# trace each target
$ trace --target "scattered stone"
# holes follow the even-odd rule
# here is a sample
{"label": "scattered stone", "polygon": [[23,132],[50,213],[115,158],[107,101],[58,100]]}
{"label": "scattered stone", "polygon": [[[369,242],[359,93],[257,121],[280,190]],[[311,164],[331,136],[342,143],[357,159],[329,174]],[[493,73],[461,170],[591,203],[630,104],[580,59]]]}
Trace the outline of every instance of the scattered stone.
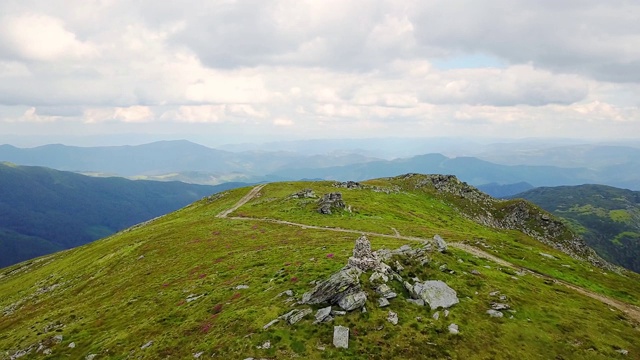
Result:
{"label": "scattered stone", "polygon": [[498,298],[502,301],[505,301],[507,299],[506,295],[502,295]]}
{"label": "scattered stone", "polygon": [[96,354],[90,354],[86,356],[85,359],[86,360],[92,360],[98,355]]}
{"label": "scattered stone", "polygon": [[239,285],[234,288],[237,290],[247,289],[250,287],[247,285],[241,284],[243,285]]}
{"label": "scattered stone", "polygon": [[540,252],[539,254],[544,257],[551,259],[557,259],[554,256],[546,253]]}
{"label": "scattered stone", "polygon": [[341,326],[334,326],[333,345],[337,348],[343,348],[348,349],[349,335],[349,328]]}
{"label": "scattered stone", "polygon": [[436,234],[433,238],[435,241],[437,246],[437,250],[440,252],[446,252],[447,250],[447,245],[443,238],[440,235]]}
{"label": "scattered stone", "polygon": [[510,306],[508,304],[493,302],[491,304],[491,308],[494,310],[506,310],[510,309]]}
{"label": "scattered stone", "polygon": [[465,262],[461,259],[457,259],[457,260],[459,263],[463,263]]}
{"label": "scattered stone", "polygon": [[475,269],[471,271],[471,274],[478,276],[482,274],[477,270]]}
{"label": "scattered stone", "polygon": [[446,309],[460,302],[455,291],[442,281],[438,280],[432,280],[420,283],[416,283],[413,288],[415,294],[420,298],[434,310],[440,307]]}
{"label": "scattered stone", "polygon": [[73,349],[73,348],[77,347],[76,346],[75,342],[70,342],[72,343],[69,343],[68,347]]}
{"label": "scattered stone", "polygon": [[376,271],[370,276],[369,281],[372,283],[384,283],[388,282],[388,278],[386,275]]}
{"label": "scattered stone", "polygon": [[286,290],[276,296],[278,297],[286,296],[289,297],[293,297],[294,295],[293,291],[291,290]]}
{"label": "scattered stone", "polygon": [[339,192],[334,193],[324,194],[322,198],[318,202],[318,212],[322,214],[328,215],[332,214],[332,210],[341,210],[347,208],[342,198],[342,194]]}
{"label": "scattered stone", "polygon": [[151,346],[152,344],[153,346],[153,340],[150,341],[143,345],[141,347],[142,350],[147,348]]}
{"label": "scattered stone", "polygon": [[492,296],[496,296],[500,294],[500,291],[492,291],[494,292],[490,292],[489,295]]}
{"label": "scattered stone", "polygon": [[447,264],[442,264],[439,268],[439,270],[443,272],[447,270]]}
{"label": "scattered stone", "polygon": [[432,317],[434,320],[438,320],[440,316],[440,314],[437,310],[432,316]]}
{"label": "scattered stone", "polygon": [[376,288],[376,292],[386,298],[389,299],[397,297],[397,294],[394,292],[392,290],[387,284],[383,284]]}
{"label": "scattered stone", "polygon": [[276,323],[281,319],[278,318],[276,319],[275,319],[271,321],[265,325],[263,326],[263,330],[266,330],[267,329]]}
{"label": "scattered stone", "polygon": [[445,309],[444,312],[445,319],[447,317],[448,317],[450,312],[449,311]]}
{"label": "scattered stone", "polygon": [[52,354],[52,350],[48,348],[43,351],[43,355],[48,355]]}
{"label": "scattered stone", "polygon": [[63,335],[56,335],[52,338],[54,343],[58,344],[62,342],[63,340]]}
{"label": "scattered stone", "polygon": [[353,294],[350,294],[342,298],[338,302],[339,306],[346,311],[351,311],[357,308],[363,307],[367,299],[366,294],[363,290]]}
{"label": "scattered stone", "polygon": [[404,270],[404,267],[396,260],[394,264],[396,272],[400,272]]}
{"label": "scattered stone", "polygon": [[397,325],[398,323],[398,314],[392,311],[389,311],[388,315],[387,320],[388,321],[394,325]]}
{"label": "scattered stone", "polygon": [[425,306],[425,303],[423,299],[406,299],[406,301],[419,306]]}
{"label": "scattered stone", "polygon": [[448,328],[450,334],[458,334],[459,332],[459,328],[457,324],[452,323],[452,324],[449,325]]}
{"label": "scattered stone", "polygon": [[366,307],[363,306],[361,312],[363,313],[367,313],[367,311]]}
{"label": "scattered stone", "polygon": [[265,341],[262,345],[257,346],[258,349],[270,349],[271,347],[271,345],[270,340]]}
{"label": "scattered stone", "polygon": [[378,306],[381,307],[385,307],[390,305],[390,302],[384,297],[380,298],[378,298]]}
{"label": "scattered stone", "polygon": [[626,356],[629,353],[628,350],[624,349],[619,349],[615,351],[621,354]]}
{"label": "scattered stone", "polygon": [[140,255],[137,259],[138,260],[144,259],[144,255]]}
{"label": "scattered stone", "polygon": [[502,312],[496,310],[490,309],[491,310],[487,310],[486,312],[489,316],[494,317],[500,318],[504,316]]}
{"label": "scattered stone", "polygon": [[315,198],[317,197],[312,189],[304,189],[300,191],[295,193],[290,196],[292,198],[296,198],[300,199],[301,198]]}
{"label": "scattered stone", "polygon": [[297,309],[293,310],[290,312],[282,316],[285,316],[284,320],[288,322],[291,325],[293,325],[299,321],[307,315],[311,314],[313,310],[307,308],[301,310]]}
{"label": "scattered stone", "polygon": [[197,300],[205,295],[203,294],[199,295],[191,294],[186,298],[186,302],[188,303]]}
{"label": "scattered stone", "polygon": [[199,358],[205,353],[203,352],[197,352],[199,353],[194,353],[193,356],[195,358]]}
{"label": "scattered stone", "polygon": [[331,315],[332,309],[331,311],[331,306],[327,306],[329,307],[322,308],[317,311],[315,315],[316,323],[322,322],[323,321],[328,317]]}
{"label": "scattered stone", "polygon": [[334,187],[338,187],[350,189],[360,189],[364,187],[358,182],[352,181],[347,181],[345,182],[337,182],[333,184]]}

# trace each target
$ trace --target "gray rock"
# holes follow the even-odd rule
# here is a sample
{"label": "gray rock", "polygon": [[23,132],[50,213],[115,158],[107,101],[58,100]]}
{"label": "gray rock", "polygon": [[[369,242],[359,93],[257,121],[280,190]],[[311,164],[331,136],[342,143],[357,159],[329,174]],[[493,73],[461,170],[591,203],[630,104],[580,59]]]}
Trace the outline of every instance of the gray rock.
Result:
{"label": "gray rock", "polygon": [[446,309],[460,302],[455,291],[443,282],[438,280],[432,280],[420,283],[416,283],[413,288],[418,298],[422,299],[425,303],[429,305],[432,310],[434,310],[440,307]]}
{"label": "gray rock", "polygon": [[440,316],[440,313],[436,311],[432,316],[432,317],[434,320],[438,320]]}
{"label": "gray rock", "polygon": [[289,313],[288,312],[289,316],[287,316],[286,321],[291,325],[293,325],[299,321],[306,316],[312,313],[311,309],[306,308],[301,310],[297,309]]}
{"label": "gray rock", "polygon": [[489,316],[494,317],[500,318],[504,316],[502,312],[496,310],[490,309],[491,310],[487,310],[486,312]]}
{"label": "gray rock", "polygon": [[363,271],[366,271],[374,269],[379,265],[380,261],[376,258],[374,256],[371,250],[371,243],[365,235],[362,235],[356,240],[353,252],[353,256],[348,259],[348,266],[351,267],[357,268]]}
{"label": "gray rock", "polygon": [[615,351],[621,354],[626,356],[629,353],[628,350],[624,349],[619,349]]}
{"label": "gray rock", "polygon": [[444,272],[444,271],[448,270],[447,265],[448,264],[442,264],[439,268],[439,270]]}
{"label": "gray rock", "polygon": [[396,260],[394,264],[396,272],[400,272],[404,270],[404,267]]}
{"label": "gray rock", "polygon": [[397,325],[398,323],[398,314],[392,311],[389,311],[387,318],[387,322],[388,321],[394,325]]}
{"label": "gray rock", "polygon": [[381,307],[385,307],[390,305],[389,301],[386,298],[382,297],[383,298],[378,298],[378,306]]}
{"label": "gray rock", "polygon": [[316,322],[319,322],[317,323],[324,321],[327,317],[331,315],[331,306],[327,306],[329,307],[322,308],[317,311],[315,315]]}
{"label": "gray rock", "polygon": [[53,337],[53,341],[56,343],[61,343],[63,340],[63,335],[56,335]]}
{"label": "gray rock", "polygon": [[270,322],[263,326],[263,330],[266,330],[267,329],[279,321],[281,319],[275,319],[271,321]]}
{"label": "gray rock", "polygon": [[419,306],[424,306],[425,304],[424,300],[420,299],[406,299],[406,301]]}
{"label": "gray rock", "polygon": [[204,353],[205,352],[197,352],[199,353],[194,353],[193,355],[194,359],[195,357],[196,359],[201,357]]}
{"label": "gray rock", "polygon": [[262,345],[257,346],[258,349],[269,349],[271,348],[271,344],[269,340],[265,341]]}
{"label": "gray rock", "polygon": [[500,291],[492,291],[494,292],[490,292],[489,295],[492,296],[496,296],[500,294]]}
{"label": "gray rock", "polygon": [[449,316],[449,311],[445,309],[444,312],[444,314],[445,318]]}
{"label": "gray rock", "polygon": [[436,243],[437,249],[439,252],[443,252],[447,251],[447,245],[443,238],[440,235],[436,234],[433,238]]}
{"label": "gray rock", "polygon": [[347,349],[348,348],[349,336],[349,328],[341,326],[334,326],[333,345],[337,348],[343,348]]}
{"label": "gray rock", "polygon": [[365,292],[359,290],[359,292],[347,295],[339,300],[338,303],[339,306],[346,311],[351,311],[358,308],[362,307],[365,303],[367,298]]}
{"label": "gray rock", "polygon": [[247,285],[241,284],[243,285],[239,285],[235,287],[236,290],[247,289],[250,287]]}
{"label": "gray rock", "polygon": [[370,276],[369,281],[372,283],[384,283],[388,282],[388,277],[384,274],[376,271]]}
{"label": "gray rock", "polygon": [[304,189],[291,195],[291,198],[296,198],[300,199],[305,198],[315,198],[317,197],[312,189]]}
{"label": "gray rock", "polygon": [[150,341],[141,346],[141,349],[145,349],[151,346],[152,344],[153,346],[153,340]]}
{"label": "gray rock", "polygon": [[481,275],[481,274],[478,270],[474,269],[471,271],[471,274],[476,275]]}
{"label": "gray rock", "polygon": [[397,294],[394,292],[392,290],[387,284],[382,284],[376,288],[376,292],[384,297],[388,299],[397,297]]}
{"label": "gray rock", "polygon": [[322,214],[326,214],[327,215],[332,214],[332,210],[341,210],[347,208],[342,198],[342,195],[339,191],[334,193],[324,194],[322,198],[318,202],[318,212]]}
{"label": "gray rock", "polygon": [[292,290],[288,290],[284,291],[277,296],[279,297],[284,296],[293,297],[294,294]]}
{"label": "gray rock", "polygon": [[52,350],[49,348],[48,348],[43,351],[43,355],[48,355],[52,354]]}
{"label": "gray rock", "polygon": [[89,354],[85,356],[85,360],[92,360],[98,355],[96,354]]}
{"label": "gray rock", "polygon": [[334,304],[340,301],[349,294],[355,293],[360,291],[359,277],[362,272],[357,268],[346,268],[334,274],[328,279],[317,284],[314,289],[302,295],[301,303],[306,304],[316,304],[327,303]]}
{"label": "gray rock", "polygon": [[493,302],[491,304],[491,308],[494,310],[506,310],[510,309],[510,306],[508,304]]}
{"label": "gray rock", "polygon": [[454,334],[458,334],[459,332],[459,328],[457,324],[456,324],[453,323],[448,326],[449,333]]}
{"label": "gray rock", "polygon": [[68,347],[71,348],[75,348],[76,346],[75,342],[70,342],[72,343],[69,343]]}
{"label": "gray rock", "polygon": [[346,315],[346,311],[334,310],[332,310],[331,313],[331,315],[336,316],[342,316]]}

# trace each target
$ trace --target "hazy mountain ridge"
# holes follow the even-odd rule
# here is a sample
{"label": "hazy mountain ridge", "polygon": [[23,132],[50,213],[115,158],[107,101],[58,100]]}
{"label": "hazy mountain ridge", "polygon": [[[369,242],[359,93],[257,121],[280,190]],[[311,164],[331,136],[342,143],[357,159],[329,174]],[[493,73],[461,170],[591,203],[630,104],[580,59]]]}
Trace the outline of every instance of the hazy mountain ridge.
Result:
{"label": "hazy mountain ridge", "polygon": [[5,266],[37,256],[83,244],[98,239],[135,224],[173,211],[205,196],[245,184],[232,183],[219,186],[208,186],[171,182],[132,181],[120,178],[97,178],[40,167],[27,167],[4,163],[0,163],[0,241],[0,266]]}
{"label": "hazy mountain ridge", "polygon": [[[314,140],[282,143],[227,146],[240,152],[213,149],[186,141],[165,141],[142,145],[87,148],[52,145],[27,149],[19,149],[8,145],[0,146],[0,159],[20,164],[44,166],[65,170],[96,174],[104,174],[165,181],[169,179],[202,184],[216,184],[230,181],[253,182],[310,179],[360,180],[412,172],[450,173],[473,185],[479,186],[493,183],[504,185],[525,182],[538,186],[578,185],[588,183],[598,183],[636,190],[640,190],[640,149],[629,146],[602,144],[575,144],[559,147],[559,140],[547,142],[537,141],[503,144],[480,144],[442,139],[429,140],[411,139],[355,139],[351,140]],[[387,160],[381,160],[371,156],[393,147],[404,149],[388,153],[409,154],[428,149],[441,151]],[[504,164],[481,160],[485,157],[503,159]]]}
{"label": "hazy mountain ridge", "polygon": [[[332,182],[287,182],[230,190],[201,200],[176,212],[94,243],[7,268],[0,273],[0,346],[6,359],[19,354],[39,357],[45,351],[52,357],[134,357],[143,359],[209,357],[240,358],[367,358],[386,359],[427,358],[483,358],[504,359],[542,357],[613,359],[639,354],[634,318],[623,310],[640,303],[639,275],[611,273],[571,257],[519,231],[481,225],[470,217],[488,212],[499,222],[508,221],[496,206],[515,202],[495,200],[447,176],[413,175],[367,181],[349,188]],[[412,296],[403,283],[389,278],[388,289],[397,294],[379,306],[380,286],[364,272],[360,279],[367,311],[334,312],[329,322],[313,322],[327,304],[309,305],[295,304],[309,291],[351,262],[355,241],[363,232],[370,239],[372,249],[388,254],[393,273],[410,283],[426,280],[443,282],[456,292],[459,302],[443,310],[403,300]],[[345,206],[328,215],[318,213],[317,195],[340,192]],[[351,329],[347,349],[337,348],[331,342],[337,325]],[[545,223],[534,206],[517,201],[534,215],[516,226]],[[285,320],[293,309],[301,315],[294,321]],[[434,234],[440,234],[450,246],[435,241]],[[614,301],[611,306],[595,299],[599,297]],[[421,254],[421,258],[406,257],[401,254]]]}
{"label": "hazy mountain ridge", "polygon": [[580,233],[590,247],[594,248],[599,254],[607,260],[634,271],[640,272],[640,192],[600,185],[583,185],[579,186],[546,187],[533,189],[514,196],[526,199],[553,213],[558,216],[567,219],[572,226]]}

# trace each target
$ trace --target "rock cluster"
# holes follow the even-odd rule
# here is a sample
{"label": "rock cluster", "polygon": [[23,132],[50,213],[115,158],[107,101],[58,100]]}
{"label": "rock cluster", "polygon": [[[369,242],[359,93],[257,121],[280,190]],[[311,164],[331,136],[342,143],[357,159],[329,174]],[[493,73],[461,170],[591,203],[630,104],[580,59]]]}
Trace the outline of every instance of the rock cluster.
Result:
{"label": "rock cluster", "polygon": [[318,200],[318,212],[322,214],[332,214],[332,211],[337,210],[341,210],[347,208],[342,198],[342,194],[339,192],[332,193],[324,194],[322,198]]}
{"label": "rock cluster", "polygon": [[358,182],[352,181],[347,181],[345,182],[337,182],[332,185],[335,187],[337,187],[351,189],[361,189],[365,187]]}
{"label": "rock cluster", "polygon": [[290,197],[293,198],[301,199],[306,198],[317,198],[317,197],[312,189],[304,189],[302,190],[297,192],[291,195]]}

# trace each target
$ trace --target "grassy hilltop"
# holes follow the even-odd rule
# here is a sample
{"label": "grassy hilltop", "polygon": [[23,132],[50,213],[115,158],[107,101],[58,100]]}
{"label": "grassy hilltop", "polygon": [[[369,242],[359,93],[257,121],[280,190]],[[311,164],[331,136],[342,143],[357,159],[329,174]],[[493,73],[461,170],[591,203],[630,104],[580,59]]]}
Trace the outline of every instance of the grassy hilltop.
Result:
{"label": "grassy hilltop", "polygon": [[[5,268],[0,273],[0,358],[11,358],[25,352],[25,358],[72,358],[117,359],[260,358],[489,359],[607,359],[640,357],[637,307],[640,303],[640,275],[598,267],[553,248],[555,241],[567,248],[573,239],[569,230],[555,231],[544,243],[538,239],[555,220],[531,204],[514,201],[498,202],[451,178],[443,182],[422,174],[367,181],[352,188],[338,187],[332,182],[292,182],[268,184],[260,188],[242,188],[216,194],[163,217],[90,244]],[[357,237],[366,232],[374,250],[404,246],[418,247],[438,233],[450,244],[446,252],[431,251],[426,264],[399,257],[392,258],[405,268],[398,273],[407,279],[442,280],[457,292],[460,302],[449,309],[449,315],[433,319],[435,311],[406,302],[407,291],[395,284],[391,285],[401,295],[385,308],[378,307],[366,273],[361,278],[368,295],[366,313],[356,310],[327,323],[313,324],[313,313],[292,326],[282,321],[264,330],[263,325],[295,308],[310,308],[288,300],[282,293],[290,289],[297,300],[314,286],[312,282],[325,279],[346,265]],[[327,215],[317,212],[317,198],[290,196],[308,188],[317,196],[339,191],[346,206]],[[350,328],[349,349],[337,349],[332,345],[333,325],[342,325]],[[502,318],[489,317],[486,311],[499,295],[512,307]],[[514,221],[509,214],[516,208],[530,216]],[[386,320],[389,310],[399,313],[397,326]],[[459,326],[459,334],[451,334],[447,329],[452,322]],[[259,349],[269,340],[271,347]]]}

